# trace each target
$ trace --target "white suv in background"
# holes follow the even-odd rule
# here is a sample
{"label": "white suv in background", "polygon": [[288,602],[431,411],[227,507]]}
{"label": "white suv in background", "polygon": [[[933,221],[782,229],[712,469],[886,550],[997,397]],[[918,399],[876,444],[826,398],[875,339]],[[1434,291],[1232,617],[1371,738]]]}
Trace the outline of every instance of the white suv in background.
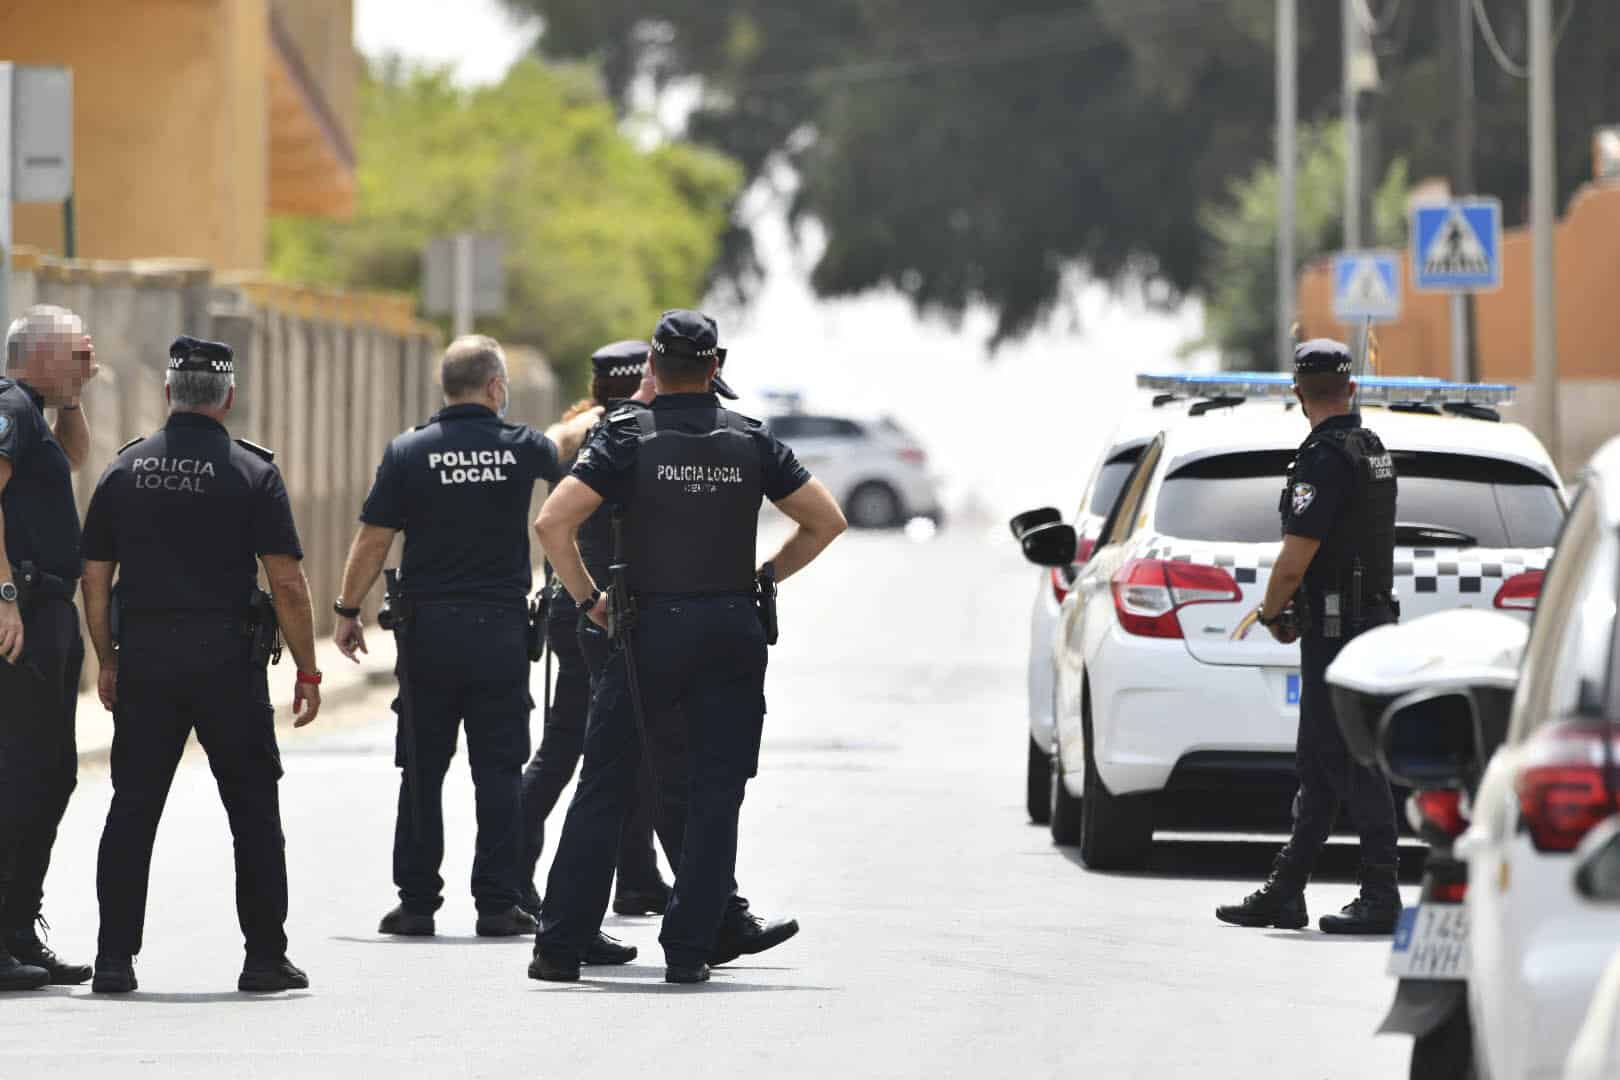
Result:
{"label": "white suv in background", "polygon": [[843,508],[851,525],[864,528],[898,527],[915,517],[928,517],[938,522],[942,516],[935,480],[928,470],[928,457],[921,444],[893,419],[860,420],[818,413],[784,412],[764,417],[770,432],[789,446],[805,467],[826,485]]}
{"label": "white suv in background", "polygon": [[[1136,867],[1148,856],[1155,826],[1281,824],[1295,785],[1293,766],[1300,688],[1298,645],[1280,646],[1255,621],[1280,543],[1277,505],[1286,468],[1309,428],[1301,412],[1272,399],[1278,380],[1259,375],[1242,395],[1215,389],[1207,400],[1165,402],[1165,430],[1145,447],[1093,553],[1062,605],[1053,648],[1056,676],[1051,832],[1059,844],[1079,843],[1082,860],[1096,868]],[[1438,383],[1391,396],[1420,398],[1433,413],[1366,408],[1365,420],[1394,455],[1399,479],[1395,588],[1406,619],[1449,608],[1485,605],[1528,616],[1564,515],[1564,494],[1556,470],[1541,444],[1523,426],[1443,414]],[[1406,380],[1362,380],[1367,396]],[[1191,398],[1203,397],[1197,377],[1189,377]]]}

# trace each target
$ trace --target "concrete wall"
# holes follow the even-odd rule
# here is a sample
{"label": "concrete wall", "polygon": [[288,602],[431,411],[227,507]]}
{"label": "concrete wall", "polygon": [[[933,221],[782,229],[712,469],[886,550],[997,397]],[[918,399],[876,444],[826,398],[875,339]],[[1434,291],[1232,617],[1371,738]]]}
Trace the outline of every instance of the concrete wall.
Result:
{"label": "concrete wall", "polygon": [[[182,331],[229,342],[237,352],[238,392],[230,432],[276,450],[303,543],[318,629],[327,632],[347,550],[383,448],[395,435],[425,421],[442,404],[437,382],[442,343],[435,327],[414,321],[409,298],[296,289],[254,280],[218,278],[203,264],[192,262],[83,263],[42,258],[23,251],[12,279],[13,311],[38,301],[61,304],[80,314],[94,337],[101,376],[87,388],[85,406],[92,433],[91,459],[75,479],[82,511],[102,471],[125,441],[160,428],[166,414],[162,390],[168,344]],[[513,364],[513,419],[545,426],[560,413],[556,383],[544,361],[534,353]],[[366,600],[374,612],[381,588]]]}

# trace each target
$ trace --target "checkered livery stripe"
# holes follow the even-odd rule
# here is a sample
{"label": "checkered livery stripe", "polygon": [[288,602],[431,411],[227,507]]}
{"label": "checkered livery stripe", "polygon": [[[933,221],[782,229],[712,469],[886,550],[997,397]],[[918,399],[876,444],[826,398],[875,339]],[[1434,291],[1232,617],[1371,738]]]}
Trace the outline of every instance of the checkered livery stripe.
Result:
{"label": "checkered livery stripe", "polygon": [[[1420,594],[1438,593],[1442,579],[1454,579],[1460,595],[1494,593],[1503,581],[1524,572],[1546,570],[1553,548],[1513,549],[1463,548],[1396,548],[1394,574],[1397,592]],[[1147,541],[1141,557],[1216,566],[1229,570],[1239,585],[1256,584],[1259,571],[1272,569],[1281,543],[1253,544],[1222,544],[1156,536]]]}

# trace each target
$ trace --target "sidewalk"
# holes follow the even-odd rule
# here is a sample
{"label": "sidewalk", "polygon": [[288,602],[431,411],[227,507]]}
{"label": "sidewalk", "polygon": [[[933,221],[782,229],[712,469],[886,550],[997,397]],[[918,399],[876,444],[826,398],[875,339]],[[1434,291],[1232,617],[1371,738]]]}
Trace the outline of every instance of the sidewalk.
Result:
{"label": "sidewalk", "polygon": [[[359,665],[345,659],[328,637],[317,643],[318,665],[323,674],[322,713],[356,703],[377,688],[392,685],[395,652],[393,636],[369,624],[366,637],[369,654],[361,654]],[[80,761],[104,759],[110,751],[113,735],[112,714],[103,707],[94,688],[80,695],[76,720],[77,745]],[[284,652],[281,662],[269,669],[269,686],[278,728],[292,726],[291,702],[295,669],[290,654]],[[90,672],[96,670],[93,656],[85,661]]]}

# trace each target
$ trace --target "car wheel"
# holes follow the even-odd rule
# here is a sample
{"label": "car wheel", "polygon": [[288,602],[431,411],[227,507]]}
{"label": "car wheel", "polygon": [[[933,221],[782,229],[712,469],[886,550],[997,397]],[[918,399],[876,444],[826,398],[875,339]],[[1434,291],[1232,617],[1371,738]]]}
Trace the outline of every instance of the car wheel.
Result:
{"label": "car wheel", "polygon": [[879,481],[867,481],[858,485],[848,498],[846,513],[849,523],[859,528],[890,528],[903,524],[903,509],[898,493],[886,483]]}
{"label": "car wheel", "polygon": [[1031,735],[1028,740],[1026,788],[1026,807],[1030,821],[1036,825],[1047,824],[1050,819],[1050,788],[1052,781],[1052,766],[1049,755],[1042,751]]}
{"label": "car wheel", "polygon": [[1061,742],[1057,742],[1049,759],[1049,799],[1048,822],[1053,842],[1060,846],[1072,846],[1080,841],[1082,820],[1082,802],[1069,793],[1062,777]]}
{"label": "car wheel", "polygon": [[1476,1080],[1471,1022],[1467,1004],[1463,1003],[1439,1025],[1414,1040],[1409,1072],[1410,1080]]}
{"label": "car wheel", "polygon": [[1083,693],[1084,777],[1082,826],[1080,841],[1080,856],[1087,867],[1099,870],[1137,869],[1145,862],[1151,850],[1153,831],[1153,803],[1151,795],[1114,795],[1108,791],[1097,770],[1094,757],[1089,690],[1088,685]]}

